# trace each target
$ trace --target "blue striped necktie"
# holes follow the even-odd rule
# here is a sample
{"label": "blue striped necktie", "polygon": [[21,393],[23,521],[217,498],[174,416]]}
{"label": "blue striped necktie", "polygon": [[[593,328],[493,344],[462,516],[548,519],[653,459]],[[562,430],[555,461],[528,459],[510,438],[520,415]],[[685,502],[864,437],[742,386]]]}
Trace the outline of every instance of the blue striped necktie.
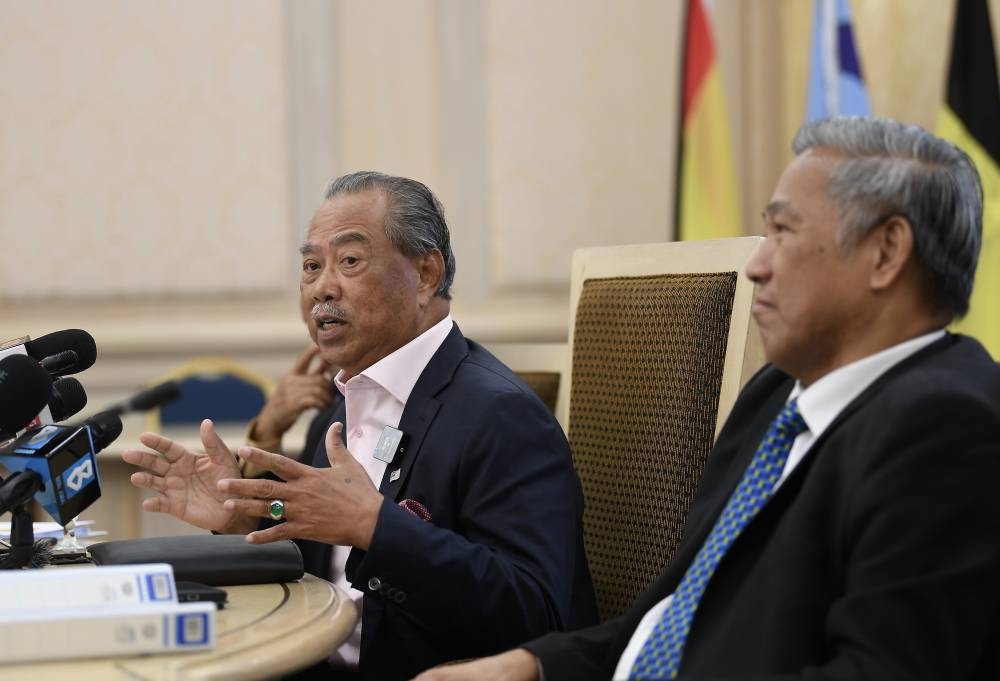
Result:
{"label": "blue striped necktie", "polygon": [[782,410],[771,424],[753,458],[701,548],[679,583],[672,600],[641,649],[630,671],[630,678],[637,681],[671,679],[677,676],[687,637],[699,602],[709,581],[725,553],[769,498],[782,473],[790,449],[796,437],[807,428],[795,400],[791,400]]}

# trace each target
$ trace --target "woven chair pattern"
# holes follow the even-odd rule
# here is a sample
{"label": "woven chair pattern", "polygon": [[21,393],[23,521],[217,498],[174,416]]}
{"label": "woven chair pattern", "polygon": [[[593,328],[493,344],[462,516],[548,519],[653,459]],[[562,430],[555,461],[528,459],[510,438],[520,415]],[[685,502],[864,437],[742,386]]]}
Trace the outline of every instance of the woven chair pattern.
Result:
{"label": "woven chair pattern", "polygon": [[584,532],[588,559],[603,621],[622,613],[668,563],[681,538],[690,503],[713,441],[726,346],[737,276],[736,272],[675,274],[585,280],[577,307],[573,343],[570,397],[569,440],[585,495]]}

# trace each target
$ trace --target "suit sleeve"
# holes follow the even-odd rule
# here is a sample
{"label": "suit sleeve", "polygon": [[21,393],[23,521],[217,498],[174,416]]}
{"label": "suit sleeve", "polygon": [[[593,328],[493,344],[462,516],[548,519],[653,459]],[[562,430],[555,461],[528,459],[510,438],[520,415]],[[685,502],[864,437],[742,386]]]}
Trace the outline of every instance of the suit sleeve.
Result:
{"label": "suit sleeve", "polygon": [[[369,595],[380,597],[386,608],[395,608],[394,616],[437,637],[463,640],[470,654],[496,652],[567,625],[576,561],[582,514],[582,494],[562,431],[541,404],[516,390],[497,393],[486,407],[489,416],[470,414],[443,433],[461,451],[445,465],[440,455],[436,463],[451,470],[435,470],[436,487],[450,487],[452,509],[431,508],[432,522],[424,522],[388,500],[383,504],[370,547],[347,567],[352,584]],[[419,465],[435,463],[433,447],[443,447],[441,440],[424,444]],[[450,513],[449,518],[436,525],[434,516]]]}
{"label": "suit sleeve", "polygon": [[617,618],[595,626],[573,632],[562,632],[552,633],[521,646],[538,657],[545,681],[602,681],[607,678],[608,655],[613,643],[619,638],[623,625],[623,618]]}

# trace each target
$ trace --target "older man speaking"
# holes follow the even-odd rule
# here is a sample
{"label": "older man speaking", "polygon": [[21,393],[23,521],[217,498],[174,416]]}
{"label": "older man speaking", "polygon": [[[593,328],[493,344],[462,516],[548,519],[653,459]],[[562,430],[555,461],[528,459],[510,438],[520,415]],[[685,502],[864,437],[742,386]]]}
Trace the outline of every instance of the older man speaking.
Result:
{"label": "older man speaking", "polygon": [[455,269],[448,229],[439,203],[425,186],[412,180],[375,173],[356,173],[332,182],[302,245],[301,305],[323,360],[341,369],[334,381],[344,397],[307,465],[251,447],[239,453],[256,467],[272,472],[278,479],[242,480],[232,455],[207,421],[202,424],[203,456],[155,434],[143,434],[141,442],[156,451],[126,450],[122,458],[145,469],[132,475],[133,484],[159,493],[142,504],[147,511],[165,512],[208,530],[247,533],[250,542],[299,538],[308,571],[333,580],[363,599],[361,630],[335,657],[342,666],[359,668],[362,679],[401,680],[440,662],[494,653],[546,632],[596,623],[596,609],[582,544],[582,493],[562,431],[545,406],[511,371],[478,345],[465,339],[449,315],[450,288]]}

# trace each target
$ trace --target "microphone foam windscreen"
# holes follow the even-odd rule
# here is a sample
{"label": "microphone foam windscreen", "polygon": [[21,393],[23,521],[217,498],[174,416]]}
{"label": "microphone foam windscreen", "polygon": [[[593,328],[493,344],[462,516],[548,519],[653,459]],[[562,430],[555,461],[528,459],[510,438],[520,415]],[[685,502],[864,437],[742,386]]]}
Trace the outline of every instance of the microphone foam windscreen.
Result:
{"label": "microphone foam windscreen", "polygon": [[25,343],[26,352],[37,360],[69,350],[76,351],[78,358],[73,372],[80,372],[90,367],[95,363],[97,355],[96,344],[90,333],[80,329],[67,329],[53,332]]}
{"label": "microphone foam windscreen", "polygon": [[88,398],[82,385],[77,379],[70,377],[63,377],[54,382],[52,388],[52,398],[49,403],[50,410],[54,421],[58,422],[66,419],[78,413],[86,406]]}
{"label": "microphone foam windscreen", "polygon": [[109,411],[104,411],[94,415],[87,419],[84,423],[90,428],[95,452],[99,451],[105,448],[113,442],[123,431],[123,423],[117,414]]}
{"label": "microphone foam windscreen", "polygon": [[47,371],[41,367],[37,361],[25,355],[15,354],[0,359],[0,431],[16,431],[23,428],[47,405],[52,394],[52,383]]}

